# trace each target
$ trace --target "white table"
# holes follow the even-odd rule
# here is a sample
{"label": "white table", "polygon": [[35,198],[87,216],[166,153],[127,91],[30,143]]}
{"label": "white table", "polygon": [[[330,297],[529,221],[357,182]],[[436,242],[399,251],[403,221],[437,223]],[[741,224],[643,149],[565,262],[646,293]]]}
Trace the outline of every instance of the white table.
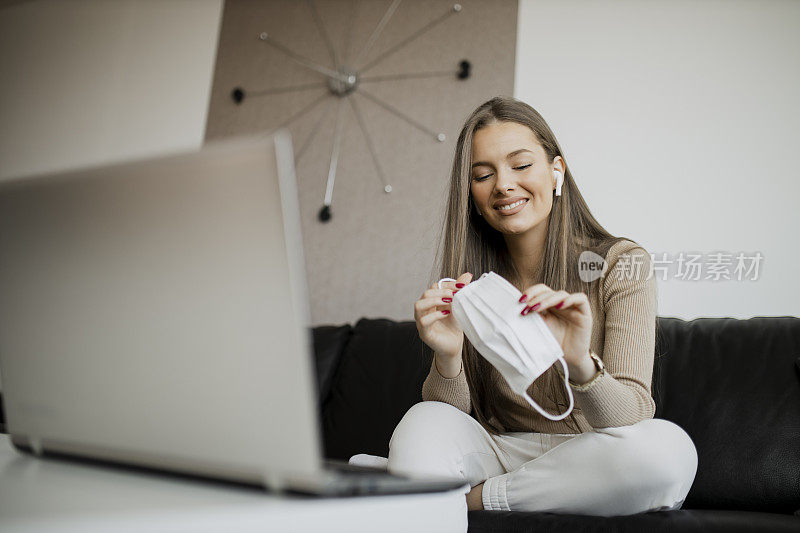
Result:
{"label": "white table", "polygon": [[467,529],[466,501],[463,491],[427,494],[326,499],[314,499],[274,495],[254,488],[186,478],[172,475],[50,458],[38,458],[17,452],[12,446],[7,435],[0,435],[0,531],[5,533],[36,531],[71,531],[84,533],[94,531],[190,531],[194,532],[207,531],[230,533],[242,531],[406,532],[410,531],[463,532]]}

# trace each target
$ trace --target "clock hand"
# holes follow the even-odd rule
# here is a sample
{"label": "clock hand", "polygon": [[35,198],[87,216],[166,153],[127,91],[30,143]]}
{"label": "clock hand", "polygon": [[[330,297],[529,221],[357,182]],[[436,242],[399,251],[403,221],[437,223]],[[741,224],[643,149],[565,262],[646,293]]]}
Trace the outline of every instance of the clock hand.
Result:
{"label": "clock hand", "polygon": [[267,43],[280,50],[296,62],[306,67],[335,80],[345,82],[347,81],[347,77],[341,73],[318,64],[293,52],[284,46],[278,43],[266,32],[262,32],[259,36],[259,39]]}

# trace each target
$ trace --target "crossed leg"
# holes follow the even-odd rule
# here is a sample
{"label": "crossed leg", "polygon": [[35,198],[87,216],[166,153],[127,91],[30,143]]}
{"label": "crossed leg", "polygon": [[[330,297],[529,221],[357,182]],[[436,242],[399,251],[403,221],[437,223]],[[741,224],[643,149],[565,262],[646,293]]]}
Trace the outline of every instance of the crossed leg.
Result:
{"label": "crossed leg", "polygon": [[421,402],[411,407],[396,428],[389,443],[388,468],[395,472],[440,474],[465,479],[471,488],[483,483],[482,500],[484,509],[539,511],[614,516],[660,509],[678,509],[693,483],[697,465],[696,450],[688,435],[678,426],[666,420],[650,419],[628,426],[600,429],[576,435],[554,435],[535,433],[512,433],[493,437],[472,417],[448,404],[440,402]]}

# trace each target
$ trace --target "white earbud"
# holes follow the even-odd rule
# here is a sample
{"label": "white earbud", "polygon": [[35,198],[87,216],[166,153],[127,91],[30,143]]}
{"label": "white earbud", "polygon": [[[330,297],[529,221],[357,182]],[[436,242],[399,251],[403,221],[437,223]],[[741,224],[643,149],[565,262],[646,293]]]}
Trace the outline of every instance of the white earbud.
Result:
{"label": "white earbud", "polygon": [[560,170],[555,170],[554,173],[556,180],[556,190],[555,195],[557,196],[561,196],[561,190],[563,183],[563,175]]}

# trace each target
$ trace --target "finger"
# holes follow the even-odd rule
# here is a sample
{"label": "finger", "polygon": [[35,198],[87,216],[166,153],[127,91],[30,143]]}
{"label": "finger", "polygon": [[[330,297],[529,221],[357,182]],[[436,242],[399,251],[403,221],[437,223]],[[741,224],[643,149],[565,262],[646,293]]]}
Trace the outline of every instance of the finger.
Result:
{"label": "finger", "polygon": [[433,306],[449,306],[452,301],[453,295],[455,291],[448,289],[428,289],[420,299],[415,302],[414,307],[414,313],[415,319],[419,318]]}
{"label": "finger", "polygon": [[424,292],[420,300],[432,298],[438,298],[447,297],[452,298],[453,294],[458,291],[447,288],[441,289],[430,289]]}
{"label": "finger", "polygon": [[415,303],[415,317],[424,315],[425,313],[438,306],[449,307],[452,301],[452,296],[446,296],[426,298],[419,300]]}
{"label": "finger", "polygon": [[541,283],[532,286],[523,291],[522,295],[520,299],[520,303],[527,303],[528,305],[532,305],[537,302],[532,301],[534,298],[539,297],[544,294],[553,291],[550,287],[543,283]]}
{"label": "finger", "polygon": [[565,300],[570,294],[566,291],[560,290],[562,291],[555,291],[541,299],[539,307],[535,311],[540,313],[545,311],[551,308]]}
{"label": "finger", "polygon": [[473,278],[472,274],[468,272],[465,272],[458,277],[456,283],[454,284],[454,288],[458,289],[462,288],[471,282]]}
{"label": "finger", "polygon": [[555,312],[567,314],[572,313],[591,314],[591,310],[589,301],[587,295],[582,292],[570,294],[562,301],[560,307],[557,302],[551,309]]}
{"label": "finger", "polygon": [[[554,291],[549,289],[546,291],[537,291],[538,293],[528,302],[526,307],[520,312],[525,315],[532,311],[541,312],[546,309],[546,303],[551,305],[560,302],[559,296],[564,297],[570,294],[565,291]],[[559,298],[558,300],[553,301],[554,298]]]}
{"label": "finger", "polygon": [[529,310],[538,305],[540,307],[543,300],[555,292],[547,286],[543,284],[535,285],[524,294],[529,296],[524,302],[525,306]]}
{"label": "finger", "polygon": [[427,327],[437,321],[448,317],[451,313],[445,313],[442,311],[437,311],[428,313],[423,316],[419,319],[419,322],[422,327]]}

